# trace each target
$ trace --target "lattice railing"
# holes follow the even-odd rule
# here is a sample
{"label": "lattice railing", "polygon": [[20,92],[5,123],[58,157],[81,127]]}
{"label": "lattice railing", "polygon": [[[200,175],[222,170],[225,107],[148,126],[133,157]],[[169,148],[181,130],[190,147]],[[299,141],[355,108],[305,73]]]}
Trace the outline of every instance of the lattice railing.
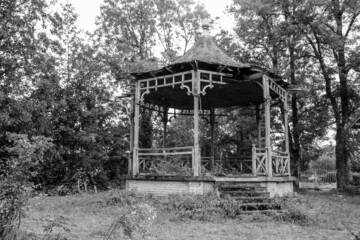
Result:
{"label": "lattice railing", "polygon": [[289,176],[290,174],[290,164],[289,159],[290,161],[289,153],[276,151],[272,151],[271,157],[272,163],[273,175],[278,176]]}
{"label": "lattice railing", "polygon": [[269,88],[271,89],[278,94],[283,102],[285,102],[286,101],[286,97],[287,93],[285,89],[284,89],[272,80],[269,78],[268,77],[269,84]]}
{"label": "lattice railing", "polygon": [[176,147],[174,148],[166,148],[146,149],[142,149],[144,148],[138,150],[139,166],[139,173],[142,174],[150,173],[155,174],[162,174],[185,175],[191,175],[192,162],[194,158],[194,147]]}
{"label": "lattice railing", "polygon": [[253,175],[266,175],[267,173],[267,150],[266,148],[259,148],[253,147],[252,150],[252,169]]}
{"label": "lattice railing", "polygon": [[[251,174],[252,172],[252,158],[250,154],[246,155],[244,155],[237,157],[231,157],[219,159],[219,158],[214,159],[214,174],[218,173],[222,173],[227,174],[227,173],[238,174]],[[203,167],[208,170],[210,170],[210,157],[202,157],[201,161],[202,167]]]}

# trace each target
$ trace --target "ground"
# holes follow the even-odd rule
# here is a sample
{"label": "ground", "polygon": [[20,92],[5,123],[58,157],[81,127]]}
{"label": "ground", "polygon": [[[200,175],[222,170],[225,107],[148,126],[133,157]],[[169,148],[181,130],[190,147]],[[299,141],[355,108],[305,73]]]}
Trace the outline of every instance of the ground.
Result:
{"label": "ground", "polygon": [[[157,215],[147,235],[147,239],[195,239],[199,240],[224,239],[339,239],[356,239],[360,224],[360,196],[348,195],[333,190],[328,192],[312,191],[300,191],[296,200],[297,210],[307,215],[312,220],[303,223],[291,218],[280,221],[261,214],[249,215],[244,215],[231,219],[220,219],[203,221],[184,218],[180,218],[176,212],[157,209]],[[31,236],[43,237],[46,232],[48,236],[62,236],[54,239],[81,239],[85,240],[106,239],[106,234],[111,226],[121,213],[123,205],[130,200],[112,201],[113,196],[121,194],[120,189],[94,194],[84,194],[59,197],[35,197],[30,200],[30,204],[22,221],[22,230]]]}

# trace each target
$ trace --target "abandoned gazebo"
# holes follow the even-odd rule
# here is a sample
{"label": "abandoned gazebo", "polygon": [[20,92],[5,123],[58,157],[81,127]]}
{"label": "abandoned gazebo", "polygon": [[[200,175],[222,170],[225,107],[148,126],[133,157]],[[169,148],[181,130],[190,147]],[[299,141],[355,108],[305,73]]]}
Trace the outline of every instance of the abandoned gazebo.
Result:
{"label": "abandoned gazebo", "polygon": [[[282,196],[293,193],[293,178],[290,173],[290,156],[289,152],[287,98],[288,98],[287,83],[279,76],[260,66],[238,62],[229,57],[224,51],[219,48],[209,33],[209,24],[203,24],[203,32],[192,48],[170,65],[157,70],[133,73],[135,77],[135,91],[133,113],[133,120],[130,173],[126,181],[126,188],[142,192],[161,194],[186,193],[204,194],[215,190],[218,182],[235,182],[246,185],[256,185],[264,188],[273,196]],[[255,113],[254,120],[257,125],[257,137],[241,154],[230,159],[218,159],[213,145],[209,155],[201,152],[199,123],[203,115],[207,115],[213,132],[216,115],[223,109],[232,109],[238,107],[244,107],[253,108]],[[164,115],[164,145],[156,148],[139,148],[139,134],[141,109],[152,105],[159,113]],[[178,146],[166,147],[166,127],[169,110],[179,115],[183,114],[193,118],[193,144],[189,146]],[[176,159],[190,170],[183,176],[162,174],[151,174],[150,170],[154,162],[159,160],[164,161]],[[272,102],[277,102],[283,109],[281,117],[283,123],[282,146],[274,146],[271,136],[271,114]],[[220,175],[212,174],[215,167],[227,165],[236,170],[230,175]]]}

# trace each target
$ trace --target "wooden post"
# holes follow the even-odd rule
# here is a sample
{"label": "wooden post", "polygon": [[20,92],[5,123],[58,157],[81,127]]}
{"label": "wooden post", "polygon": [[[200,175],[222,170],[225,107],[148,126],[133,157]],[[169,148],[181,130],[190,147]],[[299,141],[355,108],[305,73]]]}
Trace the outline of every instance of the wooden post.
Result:
{"label": "wooden post", "polygon": [[139,82],[136,83],[135,92],[134,111],[134,137],[133,150],[132,169],[132,175],[135,175],[139,173],[139,160],[138,156],[139,142],[139,125],[140,109],[140,105],[139,107],[140,101],[140,87]]}
{"label": "wooden post", "polygon": [[256,166],[256,145],[254,144],[252,144],[252,173],[255,177],[257,175]]}
{"label": "wooden post", "polygon": [[260,106],[258,103],[256,106],[256,120],[258,132],[258,148],[261,148],[261,126],[260,122],[261,118],[260,113]]}
{"label": "wooden post", "polygon": [[285,151],[287,155],[288,158],[287,163],[288,161],[287,168],[289,176],[291,176],[290,162],[290,158],[289,141],[289,137],[288,120],[288,105],[287,92],[284,101],[284,122],[285,140]]}
{"label": "wooden post", "polygon": [[130,149],[128,165],[128,174],[131,174],[131,172],[133,168],[133,163],[132,158],[133,154],[134,142],[134,110],[135,100],[135,96],[133,96],[131,97],[130,114]]}
{"label": "wooden post", "polygon": [[193,172],[194,176],[199,176],[200,172],[201,160],[201,156],[199,144],[199,97],[198,92],[199,78],[198,74],[200,74],[196,71],[194,71],[193,76],[193,82],[192,86],[193,86],[194,106],[194,149],[195,153],[194,156],[195,156],[193,168]]}
{"label": "wooden post", "polygon": [[268,78],[265,74],[262,79],[263,83],[263,89],[265,104],[264,102],[265,120],[265,144],[267,156],[266,162],[267,162],[267,174],[270,178],[272,175],[272,163],[271,150],[270,131],[271,126],[270,123],[270,99],[271,101],[269,86]]}
{"label": "wooden post", "polygon": [[212,172],[214,171],[215,161],[215,152],[214,139],[214,135],[215,117],[215,110],[212,106],[210,109],[210,118],[211,136],[211,148],[210,165],[210,171]]}

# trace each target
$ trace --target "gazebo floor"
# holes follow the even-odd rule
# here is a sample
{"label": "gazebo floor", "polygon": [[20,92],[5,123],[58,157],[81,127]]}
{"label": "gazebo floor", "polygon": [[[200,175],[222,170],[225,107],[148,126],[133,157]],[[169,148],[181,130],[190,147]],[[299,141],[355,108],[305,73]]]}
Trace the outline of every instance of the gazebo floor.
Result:
{"label": "gazebo floor", "polygon": [[177,194],[197,194],[218,193],[218,186],[225,183],[228,184],[236,184],[237,186],[252,187],[259,187],[265,189],[269,193],[269,197],[281,197],[288,196],[293,194],[293,184],[296,178],[287,176],[278,177],[256,176],[251,175],[229,176],[223,176],[219,177],[213,176],[203,176],[199,177],[191,176],[180,176],[158,175],[139,175],[135,176],[128,176],[126,180],[126,190],[132,190],[144,193],[148,193],[160,195]]}

